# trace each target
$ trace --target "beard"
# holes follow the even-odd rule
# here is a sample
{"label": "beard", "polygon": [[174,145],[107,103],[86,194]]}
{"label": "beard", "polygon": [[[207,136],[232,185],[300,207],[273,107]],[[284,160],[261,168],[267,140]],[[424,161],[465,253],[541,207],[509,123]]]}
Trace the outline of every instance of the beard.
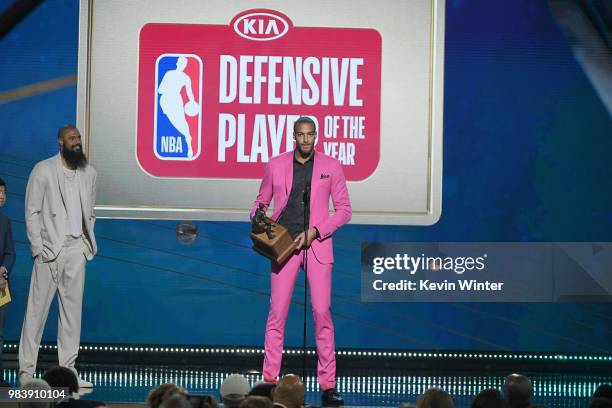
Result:
{"label": "beard", "polygon": [[299,154],[304,158],[308,157],[309,155],[313,153],[314,148],[314,144],[310,147],[310,151],[305,151],[303,150],[301,145],[297,144],[296,143],[296,148]]}
{"label": "beard", "polygon": [[[85,155],[82,150],[81,145],[76,145],[69,149],[64,147],[61,152],[62,156],[65,160],[68,165],[72,168],[84,168],[87,164],[87,159]],[[77,146],[81,147],[81,148],[74,150]]]}

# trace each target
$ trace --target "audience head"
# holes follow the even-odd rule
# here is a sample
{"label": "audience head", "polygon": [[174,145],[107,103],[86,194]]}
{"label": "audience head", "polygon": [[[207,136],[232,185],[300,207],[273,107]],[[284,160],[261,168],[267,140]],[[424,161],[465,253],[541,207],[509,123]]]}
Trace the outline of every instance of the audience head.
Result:
{"label": "audience head", "polygon": [[243,400],[245,400],[250,390],[250,385],[247,379],[243,375],[237,374],[232,374],[225,379],[222,384],[220,390],[220,396],[225,407],[234,408],[238,408]]}
{"label": "audience head", "polygon": [[303,383],[297,375],[292,374],[288,374],[281,378],[277,385],[272,392],[274,403],[279,403],[286,406],[288,408],[296,408],[300,407],[304,404],[305,388]]}
{"label": "audience head", "polygon": [[530,380],[526,376],[518,374],[511,374],[506,377],[503,389],[505,401],[510,408],[525,408],[530,406],[532,402],[533,392],[533,387]]}
{"label": "audience head", "polygon": [[589,408],[612,408],[612,385],[608,384],[601,384],[595,391],[589,403]]}
{"label": "audience head", "polygon": [[241,402],[240,408],[272,408],[273,406],[272,401],[268,398],[264,396],[255,396],[251,395]]}
{"label": "audience head", "polygon": [[485,389],[478,394],[473,401],[470,408],[502,408],[506,405],[502,394],[499,390],[495,389]]}
{"label": "audience head", "polygon": [[588,408],[612,408],[612,399],[610,398],[598,397],[596,398],[592,398],[589,403]]}
{"label": "audience head", "polygon": [[147,401],[147,405],[151,408],[160,408],[161,404],[176,394],[182,395],[183,397],[188,395],[186,390],[172,383],[167,383],[159,386],[151,391],[148,396]]}
{"label": "audience head", "polygon": [[56,388],[67,388],[71,394],[78,393],[79,389],[78,380],[76,375],[73,371],[68,368],[60,366],[54,366],[47,370],[43,376],[43,380],[45,380],[51,387]]}
{"label": "audience head", "polygon": [[417,400],[416,408],[454,408],[455,406],[453,398],[451,397],[449,393],[439,388],[434,388],[427,389]]}
{"label": "audience head", "polygon": [[[21,386],[21,390],[51,390],[51,386],[45,381],[40,379],[32,379],[27,382]],[[18,405],[19,408],[50,408],[53,406],[51,402],[19,402]]]}
{"label": "audience head", "polygon": [[605,398],[612,399],[612,385],[608,384],[602,384],[597,388],[592,396],[592,398]]}
{"label": "audience head", "polygon": [[187,399],[185,395],[178,393],[174,393],[163,401],[159,406],[159,408],[193,408],[191,402]]}
{"label": "audience head", "polygon": [[248,394],[248,396],[261,396],[266,397],[272,400],[272,392],[276,385],[275,383],[263,382],[262,382],[255,384],[255,385]]}

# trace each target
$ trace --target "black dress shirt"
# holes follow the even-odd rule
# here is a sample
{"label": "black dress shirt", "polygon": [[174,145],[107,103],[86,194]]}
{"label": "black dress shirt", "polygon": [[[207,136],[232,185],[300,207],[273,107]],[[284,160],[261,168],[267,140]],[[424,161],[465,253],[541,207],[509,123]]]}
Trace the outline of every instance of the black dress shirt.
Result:
{"label": "black dress shirt", "polygon": [[[307,185],[310,186],[312,177],[314,158],[315,156],[314,151],[310,158],[303,164],[296,159],[294,153],[293,168],[293,179],[291,192],[287,204],[278,221],[282,225],[287,228],[289,232],[294,239],[299,234],[304,231],[304,192]],[[306,225],[310,222],[307,218]]]}

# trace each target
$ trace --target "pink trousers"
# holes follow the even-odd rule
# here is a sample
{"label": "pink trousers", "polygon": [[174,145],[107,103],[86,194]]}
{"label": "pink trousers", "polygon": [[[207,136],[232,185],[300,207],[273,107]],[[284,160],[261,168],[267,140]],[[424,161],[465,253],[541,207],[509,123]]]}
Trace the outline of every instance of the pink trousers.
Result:
{"label": "pink trousers", "polygon": [[[318,364],[317,368],[319,385],[323,391],[335,387],[336,362],[335,355],[334,329],[330,311],[331,299],[331,271],[332,265],[319,263],[312,250],[308,249],[307,260],[308,280],[312,310],[314,319]],[[293,255],[283,264],[273,266],[271,276],[271,289],[270,306],[265,335],[265,354],[263,372],[265,381],[274,382],[280,371],[284,339],[284,330],[296,279],[303,262],[303,250]]]}

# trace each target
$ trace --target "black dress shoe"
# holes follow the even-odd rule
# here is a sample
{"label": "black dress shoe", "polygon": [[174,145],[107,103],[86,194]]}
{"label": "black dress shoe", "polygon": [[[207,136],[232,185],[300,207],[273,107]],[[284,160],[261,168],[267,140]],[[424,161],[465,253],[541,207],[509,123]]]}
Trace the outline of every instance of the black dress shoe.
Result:
{"label": "black dress shoe", "polygon": [[343,406],[344,402],[342,398],[335,388],[331,388],[324,391],[322,395],[322,406],[326,407],[327,406]]}

